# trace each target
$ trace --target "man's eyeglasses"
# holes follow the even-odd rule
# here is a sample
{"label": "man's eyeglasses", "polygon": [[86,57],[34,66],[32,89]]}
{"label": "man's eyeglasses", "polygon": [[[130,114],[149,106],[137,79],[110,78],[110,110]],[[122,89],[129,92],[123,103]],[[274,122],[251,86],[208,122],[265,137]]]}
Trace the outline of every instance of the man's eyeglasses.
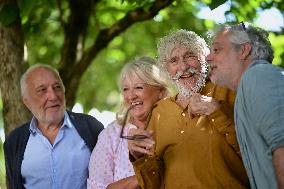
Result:
{"label": "man's eyeglasses", "polygon": [[[142,140],[148,138],[148,136],[144,135],[134,135],[130,136],[126,135],[123,135],[124,133],[125,128],[129,114],[129,112],[133,107],[134,106],[130,106],[127,110],[123,120],[122,125],[120,136],[120,138],[126,139],[129,140]],[[147,128],[152,114],[152,108],[148,116],[145,129]]]}

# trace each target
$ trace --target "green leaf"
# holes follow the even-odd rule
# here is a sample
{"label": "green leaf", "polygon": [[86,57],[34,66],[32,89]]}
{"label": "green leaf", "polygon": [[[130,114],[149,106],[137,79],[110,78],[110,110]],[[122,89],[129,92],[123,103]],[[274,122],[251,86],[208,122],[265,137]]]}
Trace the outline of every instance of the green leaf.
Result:
{"label": "green leaf", "polygon": [[14,4],[5,4],[1,10],[0,13],[0,23],[4,25],[5,26],[7,26],[12,23],[16,20],[19,12],[18,7]]}
{"label": "green leaf", "polygon": [[212,10],[225,3],[227,0],[212,0],[211,4],[209,4],[210,9]]}

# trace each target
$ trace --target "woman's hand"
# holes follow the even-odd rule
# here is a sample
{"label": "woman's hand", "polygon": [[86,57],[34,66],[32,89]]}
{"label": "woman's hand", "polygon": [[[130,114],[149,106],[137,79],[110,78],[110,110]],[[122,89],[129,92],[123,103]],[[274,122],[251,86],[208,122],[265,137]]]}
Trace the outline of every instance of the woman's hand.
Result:
{"label": "woman's hand", "polygon": [[142,187],[139,187],[138,182],[135,176],[136,175],[132,176],[119,180],[108,185],[106,189],[139,189]]}
{"label": "woman's hand", "polygon": [[148,131],[141,129],[133,129],[135,128],[128,130],[128,135],[132,136],[133,135],[144,135],[147,137],[144,139],[128,140],[128,147],[129,151],[134,158],[137,159],[144,155],[145,154],[150,155],[154,155],[154,145],[155,143],[152,137],[153,135],[153,131]]}

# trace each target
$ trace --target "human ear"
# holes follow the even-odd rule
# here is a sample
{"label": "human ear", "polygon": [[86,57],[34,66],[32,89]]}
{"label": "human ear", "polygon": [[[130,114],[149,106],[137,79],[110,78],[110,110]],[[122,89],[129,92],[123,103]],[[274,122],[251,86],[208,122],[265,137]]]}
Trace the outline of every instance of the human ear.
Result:
{"label": "human ear", "polygon": [[22,101],[29,110],[29,102],[27,98],[28,97],[22,96]]}
{"label": "human ear", "polygon": [[241,59],[245,60],[246,59],[250,56],[252,49],[252,45],[250,43],[246,43],[242,45],[241,50]]}
{"label": "human ear", "polygon": [[159,99],[162,99],[166,97],[167,96],[167,92],[166,89],[162,88],[161,87],[159,95]]}

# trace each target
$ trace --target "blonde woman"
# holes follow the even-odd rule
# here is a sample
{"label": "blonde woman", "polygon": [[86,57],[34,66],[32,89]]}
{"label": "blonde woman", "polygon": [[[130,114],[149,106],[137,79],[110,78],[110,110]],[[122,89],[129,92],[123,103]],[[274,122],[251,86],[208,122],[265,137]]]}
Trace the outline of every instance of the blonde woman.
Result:
{"label": "blonde woman", "polygon": [[[129,128],[146,128],[148,118],[154,104],[159,100],[165,97],[167,93],[167,84],[158,68],[154,59],[147,57],[142,57],[125,65],[121,72],[118,84],[121,90],[123,98],[123,106],[128,115],[118,116],[117,120],[108,125],[99,136],[98,142],[92,153],[89,165],[88,189],[132,189],[139,188],[131,162],[129,160],[129,154],[127,140],[127,132]],[[118,115],[122,114],[118,111]]]}

